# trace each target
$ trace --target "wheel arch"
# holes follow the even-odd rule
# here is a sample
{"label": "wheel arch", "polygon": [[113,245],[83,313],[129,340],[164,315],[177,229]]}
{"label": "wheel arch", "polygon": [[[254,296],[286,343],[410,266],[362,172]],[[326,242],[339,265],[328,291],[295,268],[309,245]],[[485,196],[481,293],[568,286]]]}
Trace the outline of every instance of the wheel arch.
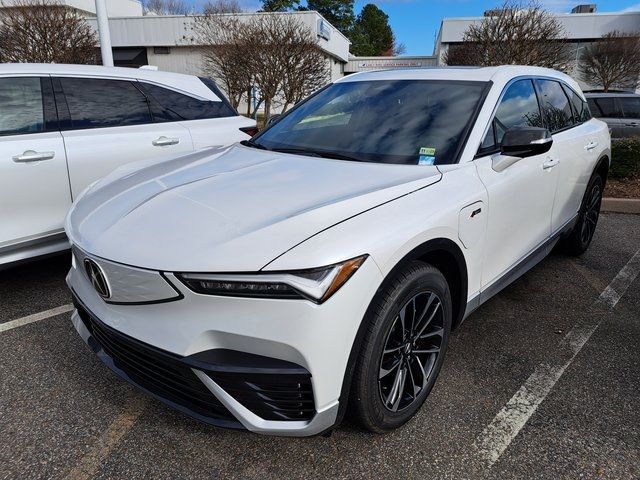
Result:
{"label": "wheel arch", "polygon": [[464,316],[467,304],[468,275],[465,257],[460,247],[453,241],[447,238],[436,238],[427,241],[416,247],[404,256],[389,272],[379,286],[362,320],[352,345],[344,376],[339,402],[339,409],[335,426],[340,424],[346,413],[350,389],[356,361],[367,327],[367,320],[371,317],[370,310],[376,296],[381,292],[400,270],[413,261],[417,260],[430,264],[442,272],[448,283],[451,291],[453,311],[452,316],[452,330],[460,325]]}
{"label": "wheel arch", "polygon": [[600,174],[603,180],[603,186],[606,185],[608,175],[610,167],[610,160],[609,155],[603,154],[598,160],[593,170],[592,174]]}

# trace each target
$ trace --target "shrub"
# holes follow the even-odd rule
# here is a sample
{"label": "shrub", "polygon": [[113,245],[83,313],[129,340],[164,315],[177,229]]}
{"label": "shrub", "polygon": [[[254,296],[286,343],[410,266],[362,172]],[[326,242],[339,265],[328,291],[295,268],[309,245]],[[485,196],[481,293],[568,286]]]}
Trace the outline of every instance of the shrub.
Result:
{"label": "shrub", "polygon": [[615,140],[612,141],[612,160],[609,175],[612,178],[622,179],[631,178],[640,178],[640,137]]}

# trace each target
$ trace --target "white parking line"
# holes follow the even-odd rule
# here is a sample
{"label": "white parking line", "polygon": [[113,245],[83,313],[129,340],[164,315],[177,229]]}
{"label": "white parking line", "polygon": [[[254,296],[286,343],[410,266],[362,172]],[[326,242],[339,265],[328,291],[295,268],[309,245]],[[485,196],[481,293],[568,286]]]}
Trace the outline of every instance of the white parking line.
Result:
{"label": "white parking line", "polygon": [[71,311],[74,308],[72,304],[67,304],[58,307],[13,320],[11,321],[0,324],[0,333],[28,324],[42,320]]}
{"label": "white parking line", "polygon": [[[602,321],[602,317],[589,316],[576,324],[566,335],[562,341],[560,353],[556,362],[540,364],[531,375],[478,437],[474,445],[480,461],[486,468],[490,468],[501,456],[551,390]],[[640,272],[640,250],[638,250],[600,295],[596,303],[605,305],[613,309]]]}

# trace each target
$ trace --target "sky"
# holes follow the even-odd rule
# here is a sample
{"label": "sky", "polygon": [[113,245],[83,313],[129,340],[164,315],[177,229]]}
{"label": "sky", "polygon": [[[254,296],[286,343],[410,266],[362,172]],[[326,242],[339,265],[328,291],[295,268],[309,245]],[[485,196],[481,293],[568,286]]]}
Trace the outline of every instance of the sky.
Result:
{"label": "sky", "polygon": [[[374,3],[389,15],[389,21],[398,40],[406,46],[405,55],[429,55],[433,53],[434,42],[443,18],[471,16],[481,16],[484,11],[501,4],[503,0],[356,0],[355,9],[356,15],[366,3]],[[640,0],[540,0],[541,4],[549,10],[560,13],[569,13],[576,4],[597,3],[597,12],[632,11],[640,11]],[[258,0],[240,0],[241,6],[247,10],[257,10],[262,3]],[[204,0],[189,0],[195,5],[201,4]]]}

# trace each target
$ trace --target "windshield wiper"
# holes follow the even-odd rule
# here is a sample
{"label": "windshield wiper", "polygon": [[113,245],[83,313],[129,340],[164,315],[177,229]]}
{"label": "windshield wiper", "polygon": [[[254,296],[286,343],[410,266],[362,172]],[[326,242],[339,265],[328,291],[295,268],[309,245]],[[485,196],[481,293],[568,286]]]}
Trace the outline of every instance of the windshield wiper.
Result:
{"label": "windshield wiper", "polygon": [[262,145],[257,143],[250,139],[248,140],[242,140],[240,143],[241,145],[259,149],[264,150],[269,150],[268,148]]}
{"label": "windshield wiper", "polygon": [[351,156],[335,152],[319,150],[308,149],[302,148],[274,148],[273,151],[284,153],[288,153],[304,155],[316,157],[328,158],[344,160],[355,161],[362,161],[361,159]]}

